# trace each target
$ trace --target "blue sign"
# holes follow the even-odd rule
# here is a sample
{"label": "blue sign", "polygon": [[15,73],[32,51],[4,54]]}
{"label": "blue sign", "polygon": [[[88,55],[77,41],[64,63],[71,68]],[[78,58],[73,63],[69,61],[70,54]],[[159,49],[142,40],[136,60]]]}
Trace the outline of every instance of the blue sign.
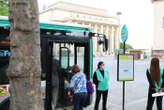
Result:
{"label": "blue sign", "polygon": [[0,56],[10,56],[10,51],[6,50],[0,50]]}
{"label": "blue sign", "polygon": [[121,30],[121,39],[124,43],[127,39],[128,37],[128,31],[126,25],[124,25]]}

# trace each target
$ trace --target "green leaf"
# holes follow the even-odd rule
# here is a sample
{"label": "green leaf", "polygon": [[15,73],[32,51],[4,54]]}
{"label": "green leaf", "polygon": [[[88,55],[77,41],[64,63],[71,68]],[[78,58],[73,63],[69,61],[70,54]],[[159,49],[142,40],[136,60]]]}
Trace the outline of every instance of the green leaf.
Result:
{"label": "green leaf", "polygon": [[[126,44],[126,49],[134,49],[130,44]],[[123,49],[123,43],[120,43],[120,49]]]}
{"label": "green leaf", "polygon": [[8,16],[8,0],[0,0],[0,16]]}

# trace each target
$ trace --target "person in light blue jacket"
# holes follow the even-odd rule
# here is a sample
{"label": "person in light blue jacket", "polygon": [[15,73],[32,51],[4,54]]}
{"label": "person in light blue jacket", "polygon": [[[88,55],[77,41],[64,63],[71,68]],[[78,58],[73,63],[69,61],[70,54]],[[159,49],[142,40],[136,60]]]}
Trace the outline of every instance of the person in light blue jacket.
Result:
{"label": "person in light blue jacket", "polygon": [[74,92],[73,100],[74,106],[74,110],[83,110],[83,107],[85,102],[87,98],[87,90],[86,85],[87,81],[86,76],[84,73],[80,72],[80,67],[78,65],[74,65],[72,68],[72,72],[75,74],[72,78],[70,84],[69,82],[65,80],[66,88],[71,88]]}

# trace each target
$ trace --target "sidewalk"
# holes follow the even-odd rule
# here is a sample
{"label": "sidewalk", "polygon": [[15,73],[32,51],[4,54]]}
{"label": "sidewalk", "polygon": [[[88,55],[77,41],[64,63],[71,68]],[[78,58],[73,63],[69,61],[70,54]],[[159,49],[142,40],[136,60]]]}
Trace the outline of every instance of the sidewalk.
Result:
{"label": "sidewalk", "polygon": [[[146,110],[147,98],[142,98],[144,99],[136,100],[134,101],[129,103],[125,103],[125,110]],[[122,103],[121,105],[113,104],[110,102],[108,102],[107,105],[107,110],[122,110]],[[93,104],[88,107],[83,109],[86,110],[94,110],[94,103],[91,103]],[[99,110],[102,110],[102,101],[100,101],[99,108]],[[153,108],[153,110],[154,110],[158,109],[156,107],[156,103],[155,101]]]}

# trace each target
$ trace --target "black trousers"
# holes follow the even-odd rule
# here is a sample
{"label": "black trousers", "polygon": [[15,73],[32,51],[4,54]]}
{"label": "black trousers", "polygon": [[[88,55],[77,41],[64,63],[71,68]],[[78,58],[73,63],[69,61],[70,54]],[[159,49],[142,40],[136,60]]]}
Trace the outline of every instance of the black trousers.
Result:
{"label": "black trousers", "polygon": [[100,91],[96,90],[96,99],[95,106],[94,110],[99,110],[98,107],[99,107],[99,103],[101,98],[101,94],[103,97],[103,109],[101,110],[107,110],[106,106],[108,94],[108,90],[106,91]]}
{"label": "black trousers", "polygon": [[157,110],[162,110],[162,100],[163,96],[156,97],[152,97],[152,93],[154,93],[154,91],[150,89],[149,90],[147,103],[147,107],[146,110],[152,110],[154,102],[154,101],[156,98]]}

